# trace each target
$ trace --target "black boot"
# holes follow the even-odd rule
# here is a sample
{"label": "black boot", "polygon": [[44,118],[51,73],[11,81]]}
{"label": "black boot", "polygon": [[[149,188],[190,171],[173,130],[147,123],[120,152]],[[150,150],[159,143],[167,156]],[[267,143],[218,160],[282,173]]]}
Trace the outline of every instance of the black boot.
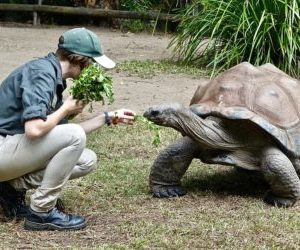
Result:
{"label": "black boot", "polygon": [[67,214],[61,211],[56,208],[53,208],[53,209],[47,212],[38,212],[34,211],[31,209],[29,209],[30,213],[29,214],[26,218],[25,220],[24,227],[26,230],[76,230],[84,228],[86,225],[86,221],[84,217],[77,215],[73,215]]}
{"label": "black boot", "polygon": [[8,182],[0,182],[0,204],[2,208],[4,214],[7,218],[12,219],[21,219],[27,216],[29,212],[29,209],[27,205],[26,207],[25,199],[26,191],[18,191],[13,188]]}

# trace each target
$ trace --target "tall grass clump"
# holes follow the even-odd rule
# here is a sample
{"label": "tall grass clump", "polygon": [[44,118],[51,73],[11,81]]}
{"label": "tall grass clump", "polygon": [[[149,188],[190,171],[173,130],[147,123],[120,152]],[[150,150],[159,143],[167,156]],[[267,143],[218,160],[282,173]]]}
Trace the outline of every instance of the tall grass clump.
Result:
{"label": "tall grass clump", "polygon": [[157,13],[155,20],[147,20],[135,19],[137,20],[129,19],[122,19],[120,22],[120,27],[122,31],[140,32],[145,30],[150,31],[152,30],[152,34],[156,30],[161,30],[164,25],[165,33],[168,29],[168,27],[172,28],[172,23],[169,27],[168,21],[164,22],[158,20],[158,15],[161,13],[177,13],[178,9],[183,8],[192,0],[141,0],[137,1],[129,0],[119,0],[119,5],[121,10],[135,11],[136,12],[144,13],[148,12]]}
{"label": "tall grass clump", "polygon": [[300,4],[300,0],[196,0],[179,14],[181,21],[179,25],[178,30],[171,41],[170,46],[174,46],[174,50],[184,62],[189,63],[193,62],[205,67],[212,67],[215,74],[224,69],[229,68],[243,61],[247,61],[255,65],[260,65],[268,62],[272,63],[284,71],[296,77],[300,77],[300,16],[299,12]]}

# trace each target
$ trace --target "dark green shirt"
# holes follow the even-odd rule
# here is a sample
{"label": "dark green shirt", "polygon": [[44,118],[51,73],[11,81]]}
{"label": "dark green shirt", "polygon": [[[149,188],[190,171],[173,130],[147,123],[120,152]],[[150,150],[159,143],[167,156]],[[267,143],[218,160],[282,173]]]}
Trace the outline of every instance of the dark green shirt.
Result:
{"label": "dark green shirt", "polygon": [[11,135],[24,133],[24,125],[25,121],[38,118],[46,120],[47,116],[59,108],[62,104],[62,93],[65,88],[64,82],[63,84],[61,67],[58,59],[54,53],[50,53],[46,57],[30,61],[14,70],[2,83],[0,86],[0,133]]}

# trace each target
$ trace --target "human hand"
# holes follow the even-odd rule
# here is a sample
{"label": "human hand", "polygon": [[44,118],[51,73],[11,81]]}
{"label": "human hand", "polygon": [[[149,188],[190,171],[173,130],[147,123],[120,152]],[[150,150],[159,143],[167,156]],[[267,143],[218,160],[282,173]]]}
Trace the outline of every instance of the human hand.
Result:
{"label": "human hand", "polygon": [[132,125],[134,121],[136,113],[134,111],[127,109],[119,109],[114,111],[108,112],[108,115],[114,125],[121,123],[126,124],[128,124]]}
{"label": "human hand", "polygon": [[86,102],[79,100],[75,99],[74,100],[72,96],[69,96],[64,102],[63,106],[61,107],[65,108],[66,112],[67,112],[67,116],[70,115],[76,115],[82,112],[86,104]]}

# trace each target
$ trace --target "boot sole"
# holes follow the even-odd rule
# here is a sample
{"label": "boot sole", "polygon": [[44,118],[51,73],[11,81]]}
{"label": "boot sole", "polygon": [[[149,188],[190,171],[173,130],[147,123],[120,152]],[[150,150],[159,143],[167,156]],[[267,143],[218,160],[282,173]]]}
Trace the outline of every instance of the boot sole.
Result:
{"label": "boot sole", "polygon": [[25,219],[24,228],[24,229],[33,231],[50,230],[56,230],[60,231],[71,230],[78,230],[82,229],[86,227],[86,222],[84,222],[81,224],[72,226],[64,227],[59,226],[54,224],[48,223],[38,223],[26,220]]}

